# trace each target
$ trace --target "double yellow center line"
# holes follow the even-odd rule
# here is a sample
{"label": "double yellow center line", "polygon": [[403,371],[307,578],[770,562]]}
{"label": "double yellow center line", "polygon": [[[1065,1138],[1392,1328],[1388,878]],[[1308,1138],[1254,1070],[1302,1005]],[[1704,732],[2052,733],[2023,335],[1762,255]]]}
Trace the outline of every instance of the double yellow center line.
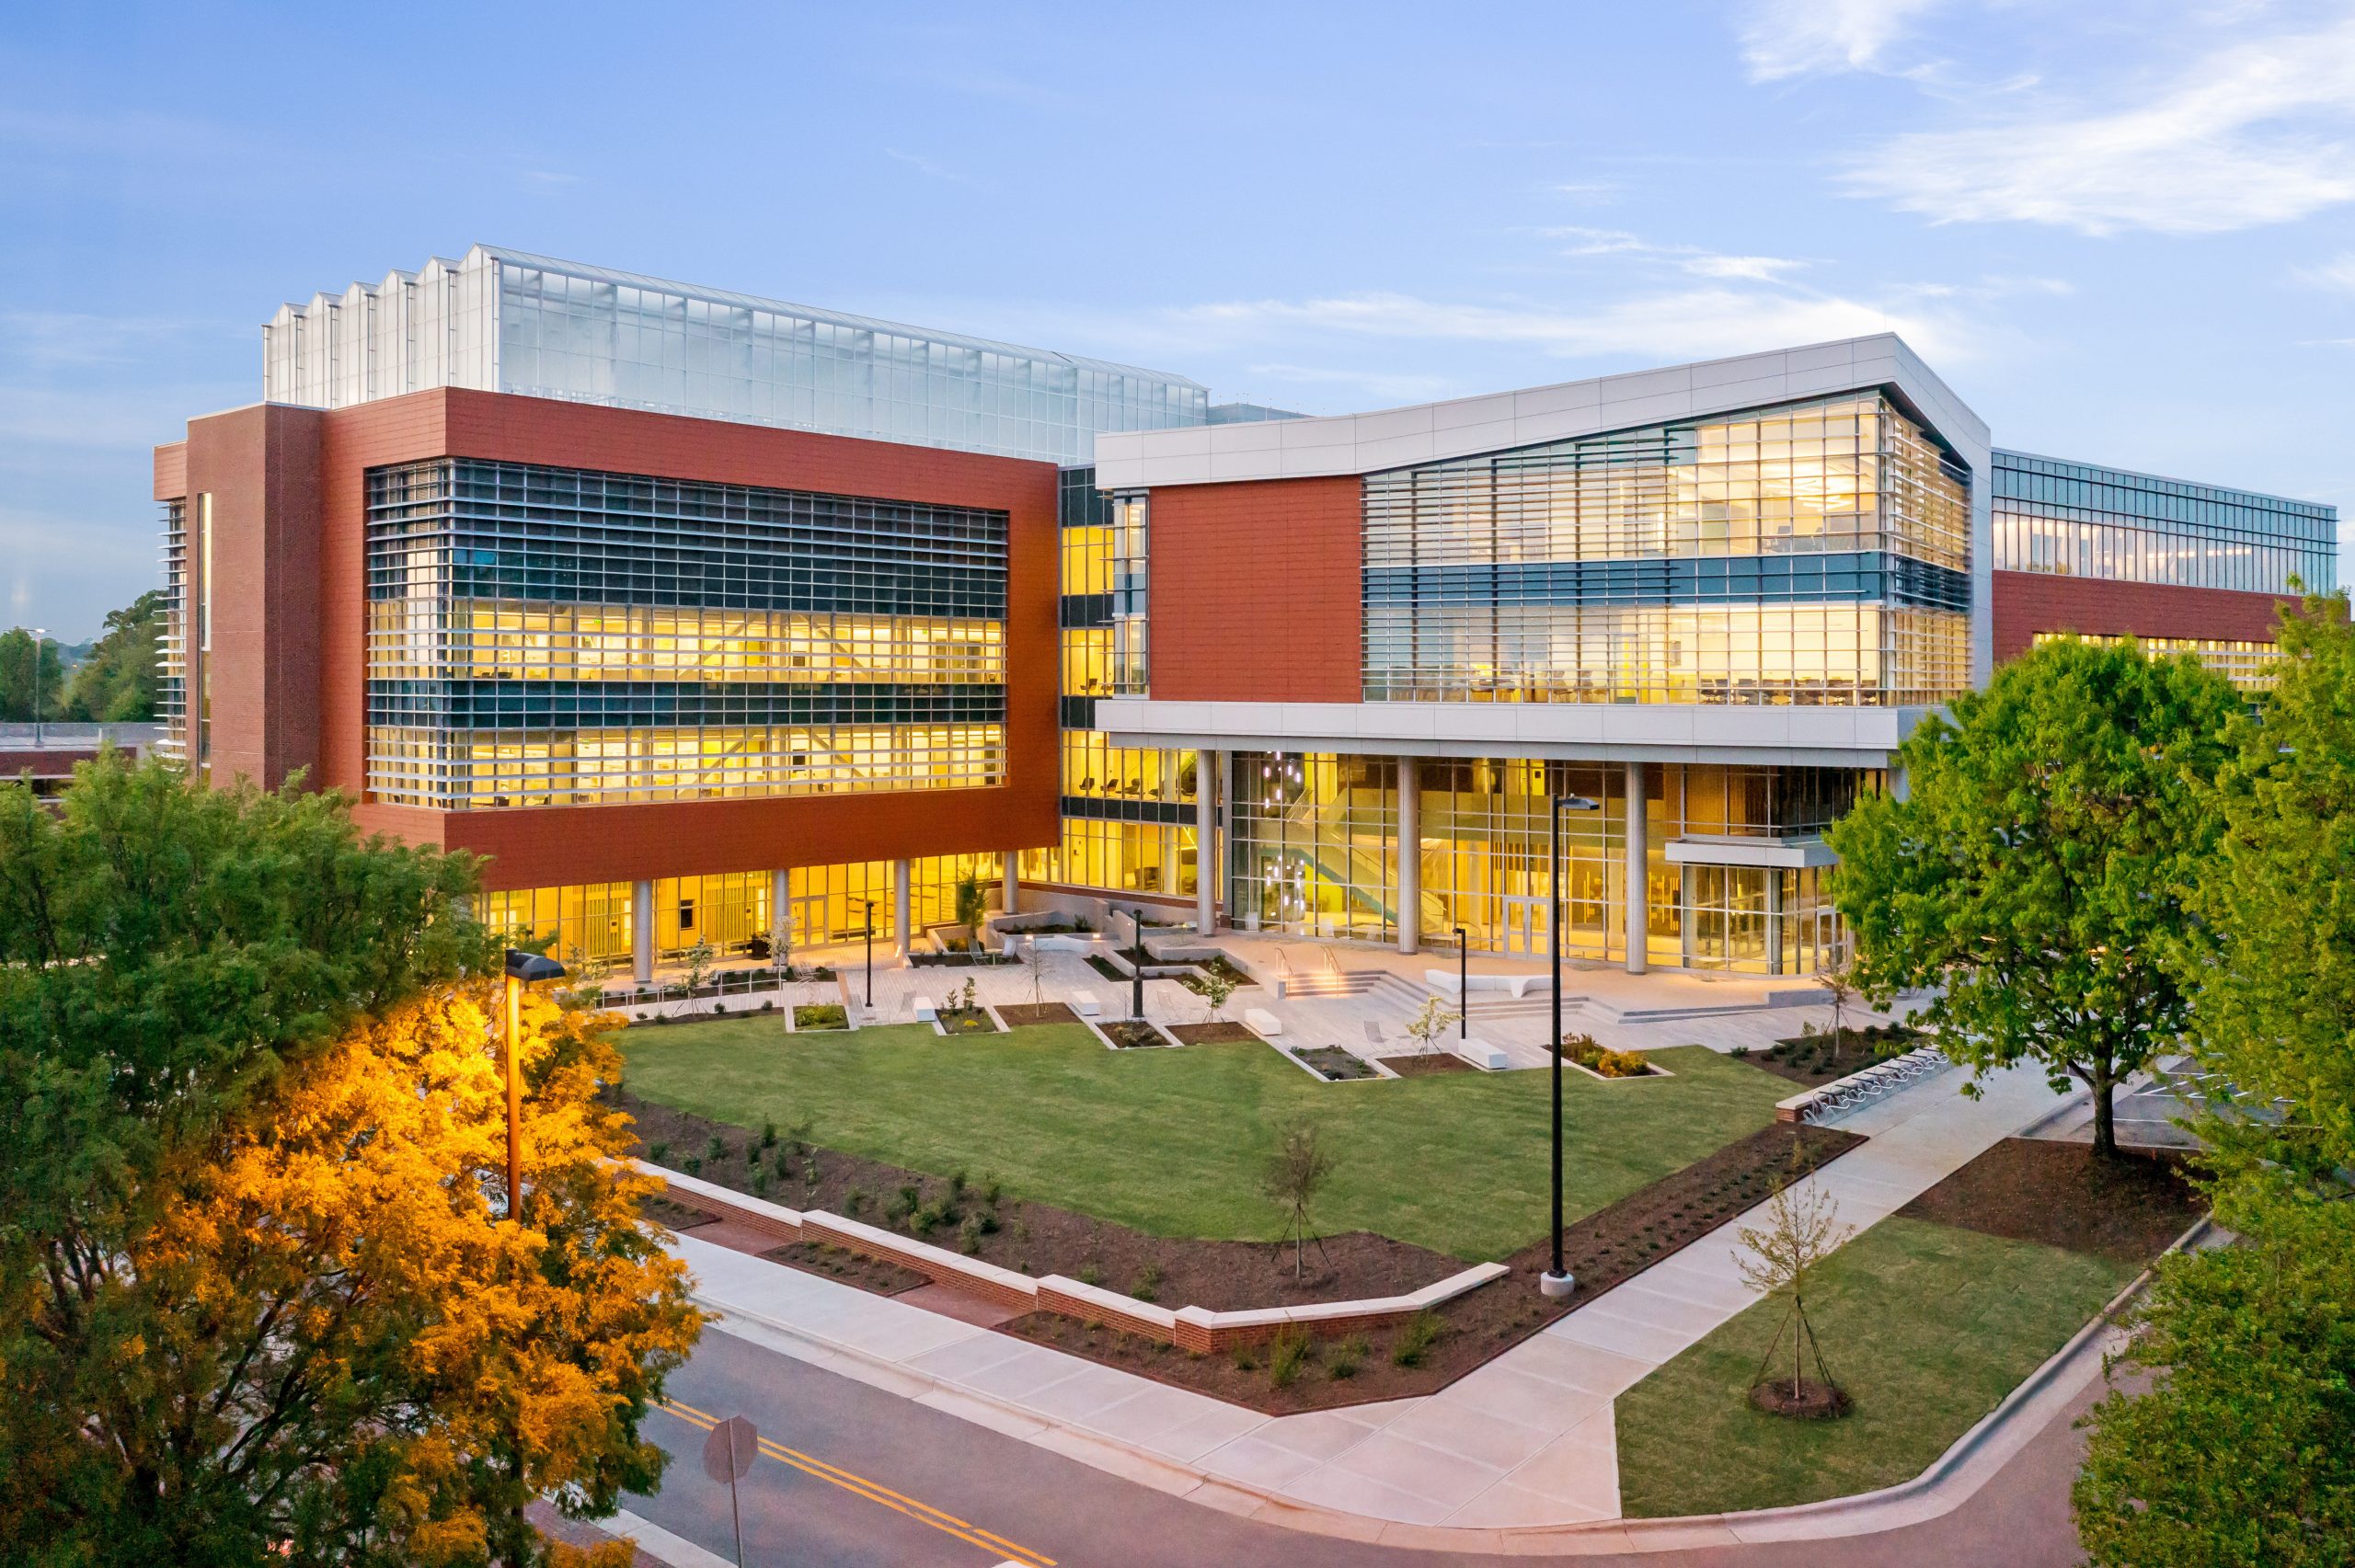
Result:
{"label": "double yellow center line", "polygon": [[[1056,1568],[1055,1560],[897,1492],[886,1486],[763,1437],[757,1442],[760,1453],[930,1527],[957,1537],[987,1551],[1006,1553],[1005,1568]],[[706,1432],[718,1424],[718,1417],[673,1400],[663,1400],[656,1407]]]}

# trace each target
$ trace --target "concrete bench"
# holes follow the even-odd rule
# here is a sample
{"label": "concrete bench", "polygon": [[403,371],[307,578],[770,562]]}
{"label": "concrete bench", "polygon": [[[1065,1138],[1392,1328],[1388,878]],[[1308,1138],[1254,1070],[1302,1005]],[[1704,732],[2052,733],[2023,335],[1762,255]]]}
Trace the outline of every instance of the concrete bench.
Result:
{"label": "concrete bench", "polygon": [[937,1017],[937,1006],[929,996],[917,995],[913,999],[913,1015],[917,1021],[936,1021]]}
{"label": "concrete bench", "polygon": [[1075,1014],[1084,1017],[1096,1017],[1101,1015],[1101,1004],[1098,999],[1093,992],[1084,990],[1075,990],[1069,994],[1068,1002]]}
{"label": "concrete bench", "polygon": [[1491,1071],[1503,1070],[1510,1066],[1509,1059],[1503,1050],[1479,1039],[1474,1038],[1456,1042],[1451,1048],[1455,1055],[1481,1070]]}
{"label": "concrete bench", "polygon": [[[1469,991],[1508,993],[1515,999],[1524,998],[1531,990],[1543,991],[1550,990],[1550,977],[1543,973],[1534,974],[1474,974],[1469,977]],[[1456,970],[1435,968],[1426,969],[1425,978],[1428,986],[1444,995],[1455,998],[1464,988],[1462,978]]]}
{"label": "concrete bench", "polygon": [[1263,1037],[1280,1036],[1283,1031],[1281,1022],[1276,1015],[1263,1009],[1253,1008],[1245,1010],[1243,1020],[1246,1027]]}

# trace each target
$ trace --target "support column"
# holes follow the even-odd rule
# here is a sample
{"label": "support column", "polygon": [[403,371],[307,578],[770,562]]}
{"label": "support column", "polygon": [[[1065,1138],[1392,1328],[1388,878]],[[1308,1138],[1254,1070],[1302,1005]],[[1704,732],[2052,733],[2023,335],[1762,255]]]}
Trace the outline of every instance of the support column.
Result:
{"label": "support column", "polygon": [[1004,853],[1002,878],[1002,913],[1009,916],[1018,913],[1019,876],[1018,871],[1018,851],[1009,849]]}
{"label": "support column", "polygon": [[1648,799],[1648,764],[1631,761],[1625,765],[1626,791],[1626,830],[1625,913],[1626,972],[1636,976],[1648,973],[1648,916],[1647,805]]}
{"label": "support column", "polygon": [[781,967],[787,961],[790,942],[790,876],[787,870],[775,870],[771,873],[770,894],[770,921],[771,963]]}
{"label": "support column", "polygon": [[1180,893],[1182,885],[1179,859],[1180,848],[1180,830],[1175,824],[1164,824],[1161,834],[1161,854],[1158,880],[1159,891],[1165,895],[1174,896]]}
{"label": "support column", "polygon": [[1216,786],[1223,783],[1223,751],[1201,750],[1197,753],[1196,784],[1197,875],[1196,925],[1198,935],[1212,935],[1215,919],[1215,898],[1222,863],[1216,845]]}
{"label": "support column", "polygon": [[1403,756],[1396,761],[1398,816],[1396,854],[1397,950],[1404,956],[1417,953],[1419,940],[1419,780],[1416,759]]}
{"label": "support column", "polygon": [[912,953],[912,868],[910,861],[903,858],[894,862],[893,887],[894,940],[899,952],[903,957]]}
{"label": "support column", "polygon": [[636,982],[642,985],[650,982],[652,977],[654,921],[652,881],[640,878],[634,883],[632,896],[632,929],[633,973]]}
{"label": "support column", "polygon": [[1765,884],[1766,939],[1765,943],[1767,969],[1771,976],[1784,973],[1783,950],[1782,871],[1778,866],[1764,867]]}

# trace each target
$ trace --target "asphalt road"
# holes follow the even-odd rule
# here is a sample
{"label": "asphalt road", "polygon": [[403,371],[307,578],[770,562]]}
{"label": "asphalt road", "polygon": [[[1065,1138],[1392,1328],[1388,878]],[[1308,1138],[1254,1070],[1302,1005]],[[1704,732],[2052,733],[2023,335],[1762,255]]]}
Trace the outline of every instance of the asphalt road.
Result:
{"label": "asphalt road", "polygon": [[[729,1489],[706,1478],[699,1456],[711,1420],[741,1413],[759,1426],[764,1450],[739,1488],[747,1568],[994,1568],[1012,1562],[1031,1568],[1230,1568],[1264,1562],[1292,1568],[1494,1568],[1507,1558],[1388,1550],[1237,1518],[1158,1492],[764,1348],[713,1327],[669,1384],[673,1409],[649,1417],[648,1433],[675,1456],[660,1495],[628,1502],[630,1510],[732,1562]],[[1596,1568],[2072,1568],[2080,1562],[2065,1495],[2081,1445],[2070,1424],[2089,1397],[2045,1429],[1982,1490],[1947,1517],[1901,1531],[1852,1539],[1573,1559]]]}

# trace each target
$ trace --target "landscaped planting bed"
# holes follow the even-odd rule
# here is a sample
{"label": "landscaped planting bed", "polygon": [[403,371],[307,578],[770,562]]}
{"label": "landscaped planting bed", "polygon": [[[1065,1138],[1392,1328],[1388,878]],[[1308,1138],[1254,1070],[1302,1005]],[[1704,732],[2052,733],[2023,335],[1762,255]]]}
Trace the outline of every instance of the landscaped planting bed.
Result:
{"label": "landscaped planting bed", "polygon": [[[1272,1240],[1282,1222],[1259,1188],[1275,1130],[1302,1116],[1316,1121],[1335,1162],[1314,1219],[1321,1229],[1374,1230],[1471,1262],[1506,1258],[1544,1234],[1549,1202],[1550,1088],[1545,1072],[1480,1073],[1362,1082],[1341,1093],[1259,1042],[1112,1052],[1090,1028],[1052,1024],[945,1044],[927,1024],[862,1027],[854,1033],[797,1035],[784,1049],[775,1021],[734,1019],[617,1034],[630,1089],[739,1127],[810,1122],[824,1146],[934,1173],[987,1169],[1004,1176],[1008,1192],[1165,1235]],[[1635,1087],[1565,1074],[1567,1204],[1574,1219],[1770,1125],[1785,1087],[1775,1078],[1699,1047],[1654,1052],[1677,1076]]]}
{"label": "landscaped planting bed", "polygon": [[1097,1026],[1116,1048],[1125,1049],[1146,1047],[1167,1047],[1170,1043],[1150,1022],[1130,1019],[1099,1023]]}
{"label": "landscaped planting bed", "polygon": [[800,1242],[779,1247],[761,1254],[765,1259],[886,1296],[896,1295],[931,1283],[926,1276],[902,1265],[822,1242]]}
{"label": "landscaped planting bed", "polygon": [[1337,1047],[1303,1047],[1291,1054],[1328,1082],[1365,1080],[1379,1076],[1373,1068],[1350,1052]]}
{"label": "landscaped planting bed", "polygon": [[692,1158],[699,1178],[786,1206],[842,1215],[1036,1276],[1059,1275],[1168,1306],[1196,1305],[1221,1310],[1409,1293],[1461,1271],[1463,1261],[1361,1230],[1329,1236],[1307,1248],[1305,1278],[1294,1281],[1292,1250],[1263,1242],[1161,1237],[1066,1209],[1007,1196],[997,1177],[978,1173],[940,1178],[814,1145],[800,1127],[779,1129],[774,1145],[763,1143],[766,1136],[646,1101],[623,1090],[611,1100],[636,1118],[641,1158],[679,1170]]}
{"label": "landscaped planting bed", "polygon": [[1895,1023],[1861,1028],[1842,1028],[1836,1038],[1831,1031],[1783,1038],[1763,1052],[1737,1048],[1732,1055],[1777,1076],[1809,1088],[1819,1087],[1900,1055],[1927,1042],[1921,1031]]}
{"label": "landscaped planting bed", "polygon": [[1449,1051],[1386,1056],[1378,1059],[1381,1066],[1402,1077],[1429,1076],[1478,1071],[1472,1064]]}
{"label": "landscaped planting bed", "polygon": [[793,1011],[794,1028],[797,1032],[812,1031],[844,1030],[848,1028],[846,1010],[842,1004],[797,1004]]}
{"label": "landscaped planting bed", "polygon": [[1623,1505],[1632,1517],[1786,1505],[1886,1487],[1914,1477],[2082,1328],[2198,1217],[2200,1204],[2170,1158],[2131,1155],[2101,1162],[2084,1145],[2005,1139],[1847,1244],[1822,1265],[1808,1310],[1831,1372],[1853,1402],[1850,1414],[1833,1421],[1790,1421],[1752,1409],[1746,1396],[1784,1312],[1775,1300],[1750,1307],[1621,1396],[1616,1404]]}
{"label": "landscaped planting bed", "polygon": [[936,1010],[936,1018],[944,1034],[954,1036],[985,1035],[998,1033],[998,1026],[985,1008],[977,1005],[971,1007],[941,1007]]}
{"label": "landscaped planting bed", "polygon": [[1623,1080],[1665,1075],[1664,1070],[1650,1063],[1642,1051],[1608,1048],[1584,1034],[1566,1036],[1557,1049],[1564,1060],[1603,1080]]}
{"label": "landscaped planting bed", "polygon": [[1038,1003],[999,1004],[996,1009],[1000,1017],[1011,1027],[1078,1023],[1078,1016],[1065,1002],[1055,1001]]}
{"label": "landscaped planting bed", "polygon": [[1248,1027],[1237,1022],[1222,1020],[1198,1023],[1171,1024],[1166,1026],[1168,1033],[1183,1044],[1195,1045],[1253,1041],[1258,1038]]}

